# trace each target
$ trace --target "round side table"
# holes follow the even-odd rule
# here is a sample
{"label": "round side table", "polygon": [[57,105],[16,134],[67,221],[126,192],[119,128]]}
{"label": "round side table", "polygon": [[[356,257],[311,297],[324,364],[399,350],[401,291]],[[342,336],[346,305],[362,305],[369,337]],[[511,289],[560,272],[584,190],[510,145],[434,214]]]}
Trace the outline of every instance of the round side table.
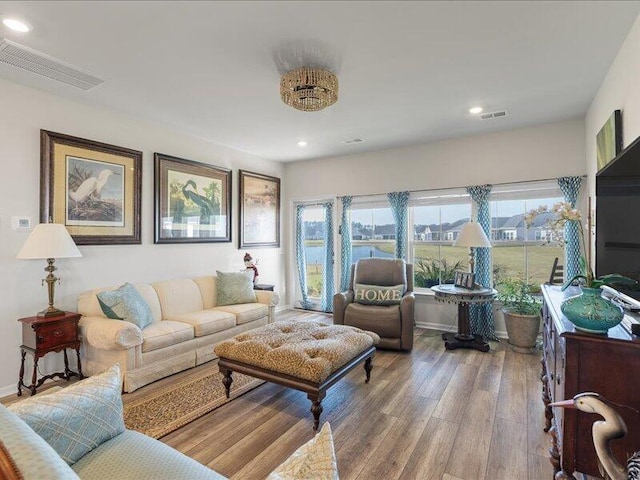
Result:
{"label": "round side table", "polygon": [[487,353],[490,349],[489,344],[483,340],[482,335],[472,335],[470,329],[470,311],[469,306],[472,304],[488,304],[492,303],[497,293],[496,289],[485,288],[473,290],[458,287],[448,284],[443,284],[430,287],[434,292],[437,301],[457,304],[458,308],[458,333],[443,333],[442,337],[445,342],[445,348],[449,350],[460,348],[476,349]]}

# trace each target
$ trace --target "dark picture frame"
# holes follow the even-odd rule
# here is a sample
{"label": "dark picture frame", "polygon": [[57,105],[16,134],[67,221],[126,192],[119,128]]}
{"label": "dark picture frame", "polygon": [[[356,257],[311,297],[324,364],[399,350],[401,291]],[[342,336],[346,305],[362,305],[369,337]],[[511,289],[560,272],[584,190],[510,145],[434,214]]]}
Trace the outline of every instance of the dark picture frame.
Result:
{"label": "dark picture frame", "polygon": [[244,170],[239,170],[239,248],[272,247],[280,247],[280,178]]}
{"label": "dark picture frame", "polygon": [[64,224],[77,245],[133,244],[140,244],[142,159],[142,152],[126,148],[41,129],[40,221]]}
{"label": "dark picture frame", "polygon": [[622,150],[622,123],[621,110],[615,110],[608,119],[596,135],[597,159],[597,170],[600,171],[609,164]]}
{"label": "dark picture frame", "polygon": [[159,153],[154,153],[154,207],[155,213],[154,232],[154,243],[194,243],[231,242],[231,205],[232,171],[225,168]]}
{"label": "dark picture frame", "polygon": [[462,288],[471,289],[471,290],[475,288],[475,274],[470,272],[465,272],[457,271],[454,275],[454,286]]}

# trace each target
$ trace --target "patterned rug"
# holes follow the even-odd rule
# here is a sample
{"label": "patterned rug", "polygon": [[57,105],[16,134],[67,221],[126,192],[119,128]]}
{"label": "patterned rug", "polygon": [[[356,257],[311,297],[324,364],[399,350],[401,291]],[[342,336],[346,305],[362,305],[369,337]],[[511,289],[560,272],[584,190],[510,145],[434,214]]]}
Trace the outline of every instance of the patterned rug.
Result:
{"label": "patterned rug", "polygon": [[186,380],[169,385],[149,395],[124,405],[124,420],[127,428],[140,432],[157,439],[175,430],[264,383],[264,381],[240,374],[234,372],[230,398],[226,398],[224,385],[222,383],[222,376],[215,368],[215,372],[205,374],[201,378],[194,380]]}

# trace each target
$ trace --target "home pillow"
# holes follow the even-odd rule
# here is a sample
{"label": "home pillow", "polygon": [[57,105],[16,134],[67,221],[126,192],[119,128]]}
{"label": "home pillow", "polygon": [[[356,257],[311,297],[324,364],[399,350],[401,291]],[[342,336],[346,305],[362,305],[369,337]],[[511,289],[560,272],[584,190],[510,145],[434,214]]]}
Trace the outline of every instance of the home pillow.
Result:
{"label": "home pillow", "polygon": [[228,273],[217,271],[217,306],[251,303],[255,303],[257,300],[253,287],[253,271],[234,272]]}
{"label": "home pillow", "polygon": [[354,302],[366,305],[373,305],[386,306],[400,303],[406,287],[402,284],[391,286],[381,286],[361,284],[356,283],[355,287]]}
{"label": "home pillow", "polygon": [[266,480],[338,480],[338,475],[336,458],[334,448],[332,435],[329,423],[325,423],[319,433],[311,440],[299,448],[286,460],[269,475]]}
{"label": "home pillow", "polygon": [[97,294],[99,303],[105,315],[109,318],[123,320],[135,324],[141,329],[153,322],[153,316],[150,307],[134,286],[130,283],[126,283],[115,290],[102,292]]}
{"label": "home pillow", "polygon": [[99,445],[125,431],[123,416],[123,406],[121,396],[121,382],[119,365],[116,364],[104,372],[71,385],[57,392],[47,395],[31,397],[10,405],[8,409],[15,413],[39,435],[70,465],[74,463]]}

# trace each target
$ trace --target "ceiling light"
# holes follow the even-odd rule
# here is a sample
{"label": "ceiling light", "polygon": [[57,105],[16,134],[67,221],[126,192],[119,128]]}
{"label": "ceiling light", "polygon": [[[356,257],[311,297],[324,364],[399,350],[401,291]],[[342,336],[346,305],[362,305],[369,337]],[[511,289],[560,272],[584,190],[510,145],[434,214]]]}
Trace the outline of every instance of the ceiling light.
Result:
{"label": "ceiling light", "polygon": [[305,147],[307,146],[307,142],[303,140],[300,141],[298,141],[297,144],[299,147]]}
{"label": "ceiling light", "polygon": [[338,80],[336,75],[329,71],[319,68],[302,67],[289,71],[282,76],[280,84],[280,92],[282,101],[288,105],[298,110],[305,111],[318,111],[335,103],[338,98]]}
{"label": "ceiling light", "polygon": [[32,27],[28,23],[12,18],[4,18],[2,21],[3,24],[10,29],[19,32],[23,32],[23,33],[31,31]]}
{"label": "ceiling light", "polygon": [[483,108],[478,106],[477,107],[473,107],[468,110],[470,114],[478,114],[482,112],[483,110]]}

